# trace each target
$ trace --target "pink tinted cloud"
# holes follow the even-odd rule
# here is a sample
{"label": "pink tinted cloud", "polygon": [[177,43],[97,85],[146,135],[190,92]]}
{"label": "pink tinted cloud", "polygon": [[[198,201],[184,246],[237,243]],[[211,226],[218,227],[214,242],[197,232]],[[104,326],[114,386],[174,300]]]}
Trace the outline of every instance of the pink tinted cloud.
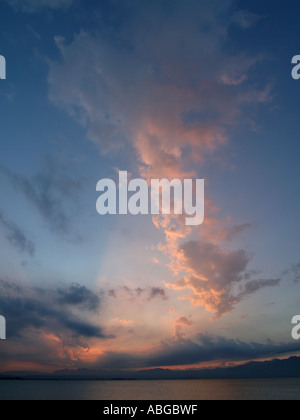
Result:
{"label": "pink tinted cloud", "polygon": [[[229,31],[231,26],[237,24],[245,30],[255,24],[256,17],[244,11],[232,18],[232,1],[199,2],[191,0],[188,9],[181,1],[175,0],[167,14],[161,2],[154,0],[142,6],[139,2],[132,3],[130,17],[114,35],[121,42],[117,43],[97,32],[91,34],[81,31],[69,45],[61,38],[55,39],[61,54],[61,60],[50,64],[49,84],[51,100],[61,106],[86,127],[89,138],[98,145],[101,153],[117,152],[131,144],[137,156],[137,169],[143,178],[182,178],[196,176],[207,156],[225,145],[230,139],[229,128],[243,120],[243,106],[266,104],[272,100],[272,86],[268,82],[259,86],[251,84],[251,73],[263,59],[260,54],[249,56],[240,52],[234,53],[225,47],[230,41]],[[205,223],[196,234],[196,241],[192,242],[189,237],[196,233],[184,225],[182,217],[153,218],[154,225],[165,233],[165,241],[158,246],[170,259],[169,267],[175,277],[173,287],[188,288],[191,294],[187,297],[194,303],[202,306],[219,317],[229,312],[247,295],[241,291],[236,294],[235,287],[243,281],[250,259],[244,250],[228,250],[221,242],[243,231],[243,227],[218,219],[216,206],[206,198]],[[258,287],[249,288],[254,294],[262,284],[258,282]]]}

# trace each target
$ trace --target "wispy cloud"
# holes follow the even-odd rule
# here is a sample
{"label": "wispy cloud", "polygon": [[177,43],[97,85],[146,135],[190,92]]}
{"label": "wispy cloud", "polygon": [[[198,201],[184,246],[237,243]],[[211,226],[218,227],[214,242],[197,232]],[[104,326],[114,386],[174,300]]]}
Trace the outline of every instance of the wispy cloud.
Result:
{"label": "wispy cloud", "polygon": [[6,233],[5,235],[10,244],[16,248],[21,252],[25,252],[32,256],[34,255],[35,251],[35,247],[32,241],[28,239],[22,229],[12,222],[7,220],[0,209],[0,225],[2,225]]}
{"label": "wispy cloud", "polygon": [[233,14],[233,22],[240,26],[244,29],[248,29],[256,25],[260,20],[264,18],[263,16],[260,16],[246,10],[241,10]]}
{"label": "wispy cloud", "polygon": [[15,189],[23,194],[42,216],[49,226],[51,230],[66,236],[70,235],[71,231],[70,218],[66,212],[64,206],[67,199],[71,199],[76,202],[76,198],[82,188],[81,180],[75,180],[68,176],[63,168],[48,155],[45,160],[43,169],[31,178],[15,172],[0,164],[0,172],[7,177]]}
{"label": "wispy cloud", "polygon": [[292,264],[288,269],[283,272],[284,277],[285,276],[289,276],[295,284],[300,282],[300,263],[295,263],[297,264]]}

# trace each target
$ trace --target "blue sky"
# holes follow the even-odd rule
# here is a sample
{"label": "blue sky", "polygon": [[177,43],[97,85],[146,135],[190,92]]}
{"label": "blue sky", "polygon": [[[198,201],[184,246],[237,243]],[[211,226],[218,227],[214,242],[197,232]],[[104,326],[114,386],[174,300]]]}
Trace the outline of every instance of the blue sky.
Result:
{"label": "blue sky", "polygon": [[[0,204],[1,288],[0,313],[8,319],[8,340],[0,346],[0,370],[54,370],[58,368],[101,367],[106,363],[113,369],[147,366],[172,347],[172,353],[196,343],[199,347],[199,357],[182,360],[182,366],[249,360],[249,353],[210,360],[200,350],[213,344],[220,347],[219,356],[228,339],[238,348],[240,342],[253,347],[253,358],[265,358],[297,353],[299,347],[291,338],[291,319],[299,310],[299,166],[298,117],[300,84],[291,77],[291,58],[299,52],[300,35],[298,30],[299,4],[294,1],[184,1],[110,0],[103,2],[84,0],[29,1],[3,0],[0,6],[0,53],[7,59],[7,79],[0,82],[1,141],[0,146]],[[136,177],[174,178],[193,173],[206,180],[206,219],[204,225],[191,230],[184,228],[179,219],[152,220],[151,216],[99,216],[96,212],[96,183],[101,178],[116,178],[118,170],[127,170]],[[44,357],[38,356],[30,343],[44,353]],[[24,322],[17,327],[18,316],[24,317]],[[149,359],[140,360],[144,352]]]}

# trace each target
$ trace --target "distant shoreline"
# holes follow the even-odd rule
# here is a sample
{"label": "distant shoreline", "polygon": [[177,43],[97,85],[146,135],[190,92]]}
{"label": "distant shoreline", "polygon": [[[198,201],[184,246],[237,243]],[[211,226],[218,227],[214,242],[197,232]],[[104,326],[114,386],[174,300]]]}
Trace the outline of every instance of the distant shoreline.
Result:
{"label": "distant shoreline", "polygon": [[245,380],[252,379],[300,379],[300,357],[294,357],[286,359],[274,359],[270,361],[258,362],[251,362],[241,365],[232,367],[179,371],[180,370],[160,369],[145,370],[136,372],[128,371],[100,371],[84,369],[75,371],[66,370],[58,371],[48,374],[36,372],[5,372],[0,375],[0,380],[60,380],[71,381],[75,380],[88,381],[133,381],[154,380],[158,381],[163,380],[220,380],[241,379]]}

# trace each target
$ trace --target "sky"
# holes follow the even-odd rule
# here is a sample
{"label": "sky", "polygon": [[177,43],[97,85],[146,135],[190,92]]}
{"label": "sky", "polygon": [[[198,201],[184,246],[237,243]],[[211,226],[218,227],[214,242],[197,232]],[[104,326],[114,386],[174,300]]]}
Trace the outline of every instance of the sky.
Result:
{"label": "sky", "polygon": [[[300,36],[298,27],[300,8],[298,1],[200,0],[0,0],[0,54],[6,58],[7,78],[0,81],[0,315],[6,316],[8,340],[0,342],[0,372],[15,371],[51,372],[64,369],[134,370],[156,368],[185,369],[232,365],[253,360],[266,360],[299,355],[300,343],[291,338],[291,319],[299,313],[300,271],[299,129],[300,83],[291,77],[293,55],[299,54]],[[186,226],[181,216],[110,215],[101,216],[96,212],[97,182],[104,178],[118,180],[118,171],[127,171],[132,178],[155,179],[194,178],[205,179],[205,220],[201,226]]]}

